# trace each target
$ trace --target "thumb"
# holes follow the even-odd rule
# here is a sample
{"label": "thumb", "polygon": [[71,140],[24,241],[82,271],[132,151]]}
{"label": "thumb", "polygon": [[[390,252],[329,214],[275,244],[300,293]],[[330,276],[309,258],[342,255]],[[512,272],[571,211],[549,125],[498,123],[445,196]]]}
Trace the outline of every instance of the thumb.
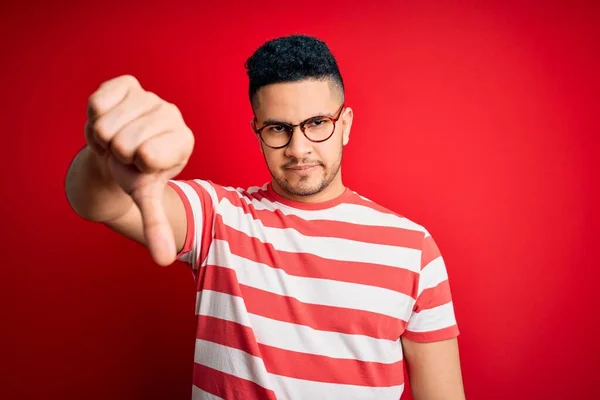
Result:
{"label": "thumb", "polygon": [[163,197],[166,183],[162,179],[158,179],[147,184],[143,187],[138,188],[131,193],[132,198],[140,210],[142,218],[145,238],[152,257],[155,262],[162,266],[167,266],[174,262],[176,258],[176,248],[172,229],[163,206]]}

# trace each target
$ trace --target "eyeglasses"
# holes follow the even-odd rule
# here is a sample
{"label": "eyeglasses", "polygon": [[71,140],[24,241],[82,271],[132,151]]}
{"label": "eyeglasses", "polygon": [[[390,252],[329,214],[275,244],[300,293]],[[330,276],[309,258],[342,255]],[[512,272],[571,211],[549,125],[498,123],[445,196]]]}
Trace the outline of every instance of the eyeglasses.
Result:
{"label": "eyeglasses", "polygon": [[[318,143],[323,142],[331,138],[335,130],[336,123],[341,116],[344,105],[343,103],[336,113],[335,117],[325,116],[318,116],[307,119],[298,124],[293,125],[288,123],[276,121],[268,120],[268,123],[260,128],[255,128],[255,133],[259,135],[263,143],[267,146],[274,149],[279,149],[288,146],[291,141],[295,127],[299,127],[308,140]],[[256,117],[254,122],[256,125]]]}

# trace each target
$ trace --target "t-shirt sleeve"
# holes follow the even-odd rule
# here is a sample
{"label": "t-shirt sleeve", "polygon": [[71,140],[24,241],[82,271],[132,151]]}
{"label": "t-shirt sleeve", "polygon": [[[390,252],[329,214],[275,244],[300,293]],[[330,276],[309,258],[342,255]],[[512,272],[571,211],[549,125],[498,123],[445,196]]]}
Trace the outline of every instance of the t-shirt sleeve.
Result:
{"label": "t-shirt sleeve", "polygon": [[417,342],[433,342],[453,338],[459,335],[459,331],[456,320],[446,265],[438,247],[430,234],[425,230],[422,248],[421,259],[421,267],[415,305],[403,336],[409,340]]}
{"label": "t-shirt sleeve", "polygon": [[218,199],[214,184],[209,181],[194,179],[196,180],[171,180],[167,183],[175,190],[183,202],[187,218],[187,229],[185,242],[183,247],[177,255],[177,259],[186,263],[190,264],[193,269],[197,269],[203,262],[207,254],[212,241],[215,216],[215,210],[218,203]]}

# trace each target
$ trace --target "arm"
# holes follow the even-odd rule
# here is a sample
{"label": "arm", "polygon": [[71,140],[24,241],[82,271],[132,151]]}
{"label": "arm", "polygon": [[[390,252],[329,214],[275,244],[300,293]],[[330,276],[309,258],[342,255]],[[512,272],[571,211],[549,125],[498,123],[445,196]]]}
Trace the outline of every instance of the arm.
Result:
{"label": "arm", "polygon": [[[140,210],[131,197],[116,183],[107,170],[105,159],[96,153],[89,147],[85,147],[76,156],[71,164],[66,177],[66,192],[68,201],[75,212],[83,218],[90,221],[103,223],[113,230],[145,246],[149,245],[144,236],[144,227]],[[187,217],[181,199],[170,186],[166,184],[162,201],[163,207],[172,230],[177,252],[182,249],[186,236]]]}
{"label": "arm", "polygon": [[457,339],[459,331],[455,316],[447,269],[443,258],[437,245],[429,233],[425,231],[422,245],[421,266],[415,304],[405,332],[401,339],[411,387],[414,400],[461,400],[465,398],[461,372]]}
{"label": "arm", "polygon": [[70,167],[66,179],[67,198],[74,211],[83,218],[105,224],[112,229],[148,247],[155,261],[161,265],[167,265],[175,261],[176,253],[183,247],[187,232],[187,220],[185,208],[182,200],[168,182],[185,167],[193,149],[194,139],[177,108],[142,88],[136,79],[130,76],[123,76],[103,83],[98,90],[91,95],[88,104],[88,120],[85,127],[86,147],[77,154]]}
{"label": "arm", "polygon": [[457,340],[456,338],[449,339],[436,342],[424,343],[415,342],[404,338],[402,341],[405,359],[407,364],[410,383],[414,400],[461,400],[465,399]]}

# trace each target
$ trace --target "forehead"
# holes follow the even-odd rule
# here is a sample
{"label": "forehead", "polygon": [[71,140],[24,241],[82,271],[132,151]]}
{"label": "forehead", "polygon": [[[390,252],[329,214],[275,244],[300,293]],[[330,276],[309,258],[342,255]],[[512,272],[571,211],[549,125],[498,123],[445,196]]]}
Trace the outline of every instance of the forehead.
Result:
{"label": "forehead", "polygon": [[258,90],[256,99],[258,106],[255,110],[256,117],[260,121],[267,119],[273,119],[295,123],[307,118],[317,115],[324,114],[332,114],[339,106],[339,101],[329,80],[305,80],[305,81],[278,83],[265,86]]}

